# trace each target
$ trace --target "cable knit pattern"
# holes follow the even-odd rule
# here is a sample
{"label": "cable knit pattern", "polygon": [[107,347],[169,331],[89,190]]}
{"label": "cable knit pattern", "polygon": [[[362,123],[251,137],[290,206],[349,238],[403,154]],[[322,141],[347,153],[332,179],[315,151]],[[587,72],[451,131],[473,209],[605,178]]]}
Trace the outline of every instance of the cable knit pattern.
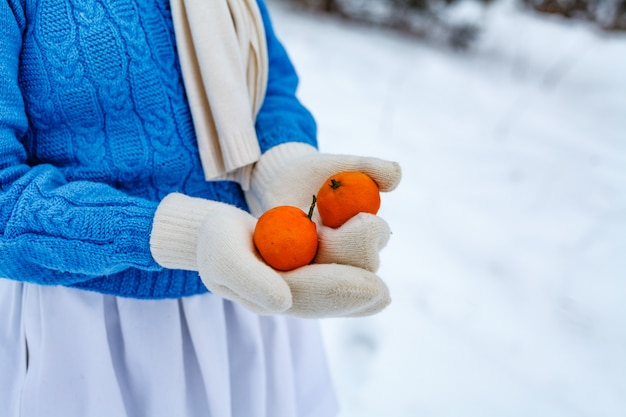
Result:
{"label": "cable knit pattern", "polygon": [[[64,285],[135,298],[178,297],[207,292],[196,272],[162,269],[150,255],[149,241],[154,214],[161,199],[172,192],[221,201],[247,209],[241,188],[234,182],[205,182],[179,66],[168,0],[0,0],[0,277],[49,285]],[[265,5],[259,2],[266,29],[270,64],[268,91],[256,124],[262,152],[287,141],[315,144],[315,121],[296,98],[297,76],[285,51],[273,33]]]}

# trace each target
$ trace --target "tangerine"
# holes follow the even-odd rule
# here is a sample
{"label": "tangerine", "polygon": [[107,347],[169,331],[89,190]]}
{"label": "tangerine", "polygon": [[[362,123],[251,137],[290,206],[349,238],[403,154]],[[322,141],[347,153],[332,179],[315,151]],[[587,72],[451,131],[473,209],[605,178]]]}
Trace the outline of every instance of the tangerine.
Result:
{"label": "tangerine", "polygon": [[323,224],[330,227],[336,228],[342,225],[351,218],[360,212],[364,212],[376,215],[380,207],[381,201],[379,188],[375,181],[365,173],[356,171],[345,171],[336,174],[328,178],[318,191],[317,196],[317,205],[319,214]]}
{"label": "tangerine", "polygon": [[311,263],[317,252],[318,244],[318,237],[316,225],[311,219],[315,202],[315,195],[308,214],[301,209],[293,206],[277,206],[263,213],[257,221],[253,235],[254,244],[264,261],[274,268],[281,271],[288,271]]}

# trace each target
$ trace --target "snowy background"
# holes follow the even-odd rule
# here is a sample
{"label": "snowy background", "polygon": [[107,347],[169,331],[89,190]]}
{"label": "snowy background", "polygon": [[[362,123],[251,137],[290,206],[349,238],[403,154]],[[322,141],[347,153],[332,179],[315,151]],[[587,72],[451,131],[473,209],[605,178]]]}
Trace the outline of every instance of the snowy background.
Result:
{"label": "snowy background", "polygon": [[344,417],[626,417],[626,35],[602,33],[585,24],[521,12],[505,0],[486,10],[458,9],[459,18],[481,19],[484,30],[477,45],[468,52],[454,52],[393,33],[298,11],[277,0],[269,0],[277,33],[286,45],[301,77],[300,97],[317,118],[322,151],[377,156],[402,163],[404,179],[397,191],[384,195],[381,212],[393,229],[392,241],[383,252],[380,274],[388,282],[394,301],[385,312],[370,318],[325,321],[324,330]]}

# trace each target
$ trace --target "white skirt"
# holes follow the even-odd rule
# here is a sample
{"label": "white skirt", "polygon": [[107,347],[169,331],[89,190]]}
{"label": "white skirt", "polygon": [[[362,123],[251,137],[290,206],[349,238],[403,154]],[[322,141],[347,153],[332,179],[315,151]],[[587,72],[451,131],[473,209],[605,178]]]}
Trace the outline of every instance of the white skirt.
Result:
{"label": "white skirt", "polygon": [[64,287],[48,287],[0,279],[0,416],[5,417],[304,417],[335,417],[338,408],[329,374],[318,322],[275,316],[258,316],[235,304],[209,294],[174,300],[140,300],[116,297]]}

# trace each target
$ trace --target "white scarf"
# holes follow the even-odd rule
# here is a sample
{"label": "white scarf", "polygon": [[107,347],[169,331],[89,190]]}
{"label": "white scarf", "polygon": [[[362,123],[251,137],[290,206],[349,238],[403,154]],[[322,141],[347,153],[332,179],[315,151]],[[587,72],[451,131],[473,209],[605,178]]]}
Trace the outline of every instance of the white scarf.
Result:
{"label": "white scarf", "polygon": [[252,167],[261,154],[254,126],[256,117],[265,96],[268,73],[268,61],[264,27],[256,0],[170,0],[179,58],[188,100],[190,106],[203,169],[207,180],[229,179],[239,182],[244,189],[248,188]]}

